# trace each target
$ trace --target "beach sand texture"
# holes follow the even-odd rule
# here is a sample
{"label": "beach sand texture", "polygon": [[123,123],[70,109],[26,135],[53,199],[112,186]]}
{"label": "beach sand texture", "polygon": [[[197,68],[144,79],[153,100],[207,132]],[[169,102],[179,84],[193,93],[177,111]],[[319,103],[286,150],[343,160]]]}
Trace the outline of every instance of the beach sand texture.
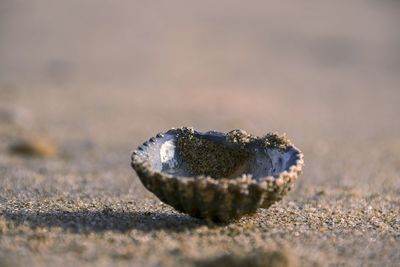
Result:
{"label": "beach sand texture", "polygon": [[[222,266],[250,259],[256,266],[396,266],[400,260],[400,89],[400,6],[398,1],[296,1],[257,1],[245,3],[237,1],[170,1],[161,3],[132,1],[113,2],[107,1],[6,1],[0,4],[0,266]],[[175,211],[145,189],[130,166],[130,152],[156,133],[180,126],[191,126],[200,131],[216,130],[225,132],[239,128],[256,135],[263,135],[271,131],[286,133],[292,142],[304,152],[306,166],[293,191],[279,203],[254,215],[226,225],[211,225]]]}

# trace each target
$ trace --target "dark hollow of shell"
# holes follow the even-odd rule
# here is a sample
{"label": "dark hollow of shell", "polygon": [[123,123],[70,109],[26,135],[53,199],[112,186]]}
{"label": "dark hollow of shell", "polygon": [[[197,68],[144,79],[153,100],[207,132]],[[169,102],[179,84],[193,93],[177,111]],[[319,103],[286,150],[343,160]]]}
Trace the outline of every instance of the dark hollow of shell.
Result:
{"label": "dark hollow of shell", "polygon": [[259,208],[267,208],[287,194],[300,174],[304,165],[303,154],[291,144],[287,138],[274,133],[270,133],[263,137],[253,136],[242,130],[234,130],[226,134],[213,131],[204,133],[198,132],[190,128],[183,127],[176,129],[172,129],[162,134],[158,134],[140,146],[132,153],[132,165],[144,186],[158,197],[161,201],[172,206],[177,210],[188,214],[194,217],[201,218],[217,222],[227,222],[255,212]]}

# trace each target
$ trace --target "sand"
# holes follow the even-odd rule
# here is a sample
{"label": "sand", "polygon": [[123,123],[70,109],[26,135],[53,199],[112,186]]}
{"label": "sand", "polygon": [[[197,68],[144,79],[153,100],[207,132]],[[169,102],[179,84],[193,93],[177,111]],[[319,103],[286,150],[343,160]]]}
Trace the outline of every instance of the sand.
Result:
{"label": "sand", "polygon": [[[0,266],[219,266],[250,262],[257,266],[396,266],[400,261],[400,115],[398,5],[393,1],[384,2],[348,1],[345,7],[334,0],[325,4],[302,2],[277,4],[269,2],[243,7],[238,4],[208,2],[187,5],[174,1],[160,8],[155,4],[126,3],[120,6],[97,1],[97,10],[80,3],[52,5],[50,0],[37,5],[3,1],[0,28],[2,33],[0,71]],[[295,187],[282,201],[265,210],[227,225],[210,224],[177,212],[161,202],[143,187],[130,165],[130,152],[156,133],[180,126],[191,126],[200,131],[216,130],[225,132],[240,128],[249,133],[261,136],[272,131],[283,133],[304,153],[306,166]],[[8,148],[21,140],[40,140],[46,149],[25,155]],[[76,11],[77,17],[71,20],[71,11]]]}
{"label": "sand", "polygon": [[[267,210],[261,210],[254,216],[226,225],[211,225],[183,214],[178,213],[145,190],[130,165],[130,151],[146,139],[142,134],[149,137],[160,130],[154,123],[141,119],[131,121],[137,125],[137,131],[126,130],[123,126],[108,130],[122,137],[116,141],[110,133],[108,142],[106,132],[100,132],[99,136],[75,137],[67,131],[76,132],[76,126],[66,124],[61,127],[56,122],[46,130],[36,129],[26,132],[15,126],[17,133],[10,137],[4,133],[2,138],[0,193],[0,257],[2,266],[47,265],[69,266],[73,265],[170,266],[193,266],[227,254],[242,255],[260,250],[269,253],[279,251],[287,258],[290,266],[363,265],[394,266],[400,259],[398,248],[400,244],[400,184],[398,176],[399,167],[400,140],[388,132],[386,138],[358,136],[342,135],[338,129],[333,129],[331,135],[310,132],[307,136],[301,136],[301,129],[294,132],[292,140],[305,154],[306,167],[295,188],[285,199]],[[30,135],[32,131],[52,136],[58,146],[58,154],[54,157],[25,156],[11,153],[7,148],[17,136]],[[171,125],[180,120],[175,118],[181,116],[182,110],[172,114]],[[71,109],[65,116],[78,116],[80,109]],[[140,129],[140,121],[151,125],[151,129]],[[29,104],[37,101],[25,90]],[[292,115],[279,117],[290,122]],[[264,115],[255,114],[253,120]],[[162,109],[155,108],[156,112],[163,113]],[[104,121],[104,131],[109,129]],[[103,120],[101,116],[94,124]],[[125,114],[129,124],[129,114]]]}

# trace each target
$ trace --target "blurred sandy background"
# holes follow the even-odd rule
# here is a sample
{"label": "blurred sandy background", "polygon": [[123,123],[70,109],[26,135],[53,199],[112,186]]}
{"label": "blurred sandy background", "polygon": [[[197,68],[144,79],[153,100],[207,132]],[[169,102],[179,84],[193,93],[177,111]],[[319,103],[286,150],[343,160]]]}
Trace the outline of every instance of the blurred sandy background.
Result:
{"label": "blurred sandy background", "polygon": [[[328,138],[331,132],[365,136],[379,135],[398,130],[398,92],[400,76],[400,35],[399,31],[400,7],[398,1],[347,1],[345,5],[334,1],[256,1],[245,4],[240,1],[175,1],[161,2],[121,1],[117,4],[109,1],[21,1],[1,0],[0,81],[3,95],[10,93],[16,101],[24,101],[24,95],[33,94],[41,100],[39,112],[50,113],[49,123],[56,121],[62,125],[76,124],[90,133],[118,128],[118,135],[135,135],[134,131],[145,131],[146,136],[158,130],[181,125],[191,125],[201,129],[217,128],[222,130],[240,127],[262,134],[269,130],[285,131],[295,137],[314,138],[316,129]],[[98,109],[103,111],[101,122],[97,122]],[[77,117],[67,118],[71,110]]]}
{"label": "blurred sandy background", "polygon": [[[190,251],[182,252],[183,242],[176,244],[179,256],[160,249],[160,255],[148,255],[155,243],[171,242],[178,234],[162,234],[143,232],[135,221],[122,229],[109,227],[109,223],[122,223],[117,219],[99,214],[103,226],[119,241],[131,230],[145,238],[146,242],[108,244],[102,236],[95,236],[92,241],[78,234],[53,233],[55,226],[64,229],[69,217],[59,223],[46,223],[47,217],[27,216],[43,210],[54,215],[53,205],[40,206],[44,199],[50,201],[61,195],[65,197],[61,202],[76,201],[84,196],[97,203],[99,210],[107,203],[113,210],[117,202],[135,211],[159,209],[155,197],[145,191],[129,166],[129,152],[155,133],[179,126],[191,126],[203,131],[211,129],[225,131],[240,128],[260,136],[273,130],[286,134],[306,154],[306,170],[293,194],[275,208],[262,212],[256,224],[267,235],[246,248],[284,246],[294,253],[299,265],[316,265],[352,263],[359,266],[368,261],[390,266],[399,259],[395,248],[399,246],[400,142],[400,2],[392,0],[376,1],[143,1],[28,1],[0,0],[0,148],[0,221],[6,230],[0,230],[0,249],[10,255],[11,260],[32,258],[36,265],[58,263],[64,265],[61,255],[67,254],[71,261],[80,264],[177,265],[193,264],[191,260],[234,251],[243,240],[235,242],[215,232],[208,247],[196,233],[183,233],[180,237],[194,244]],[[7,153],[7,147],[16,137],[15,132],[23,136],[34,134],[48,136],[54,140],[60,151],[56,158],[45,160],[18,158]],[[355,229],[345,226],[324,234],[308,220],[299,222],[297,218],[310,213],[303,210],[306,204],[314,208],[317,217],[324,221],[324,205],[330,208],[338,205],[343,214],[337,211],[329,217],[351,221],[345,214],[354,212],[360,223]],[[293,237],[294,230],[280,228],[279,223],[287,213],[288,202],[297,205],[298,212],[285,223],[296,221],[308,236]],[[60,238],[73,242],[82,242],[89,248],[79,255],[65,247],[54,251],[51,244]],[[43,237],[47,243],[35,251],[31,249],[29,231],[51,231]],[[111,251],[131,245],[133,253],[126,261],[115,260]],[[176,215],[177,219],[167,219],[176,228],[192,219]],[[374,196],[379,214],[365,215],[362,211],[368,209]],[[84,223],[79,219],[72,219],[78,229],[101,230]],[[326,200],[307,203],[316,192],[325,192]],[[379,218],[386,228],[371,228],[368,219]],[[361,248],[371,239],[378,240],[366,250]],[[332,248],[327,245],[333,242],[341,243],[343,249]],[[358,230],[371,235],[363,238],[355,234]],[[20,208],[28,201],[33,202],[33,208]],[[76,202],[71,209],[78,212],[82,208]],[[164,207],[166,214],[175,214],[170,208]],[[47,170],[43,174],[39,169],[39,165]],[[57,210],[66,208],[61,203]],[[126,203],[136,203],[134,208]]]}

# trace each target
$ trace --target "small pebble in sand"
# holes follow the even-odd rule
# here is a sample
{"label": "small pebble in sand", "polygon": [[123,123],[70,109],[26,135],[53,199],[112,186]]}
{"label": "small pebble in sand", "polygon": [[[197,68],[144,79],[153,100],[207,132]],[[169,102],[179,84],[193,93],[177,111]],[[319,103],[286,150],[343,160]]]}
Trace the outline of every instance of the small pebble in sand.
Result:
{"label": "small pebble in sand", "polygon": [[54,157],[57,153],[57,148],[55,144],[48,139],[44,138],[21,138],[13,143],[8,147],[9,153],[24,156],[47,157]]}

